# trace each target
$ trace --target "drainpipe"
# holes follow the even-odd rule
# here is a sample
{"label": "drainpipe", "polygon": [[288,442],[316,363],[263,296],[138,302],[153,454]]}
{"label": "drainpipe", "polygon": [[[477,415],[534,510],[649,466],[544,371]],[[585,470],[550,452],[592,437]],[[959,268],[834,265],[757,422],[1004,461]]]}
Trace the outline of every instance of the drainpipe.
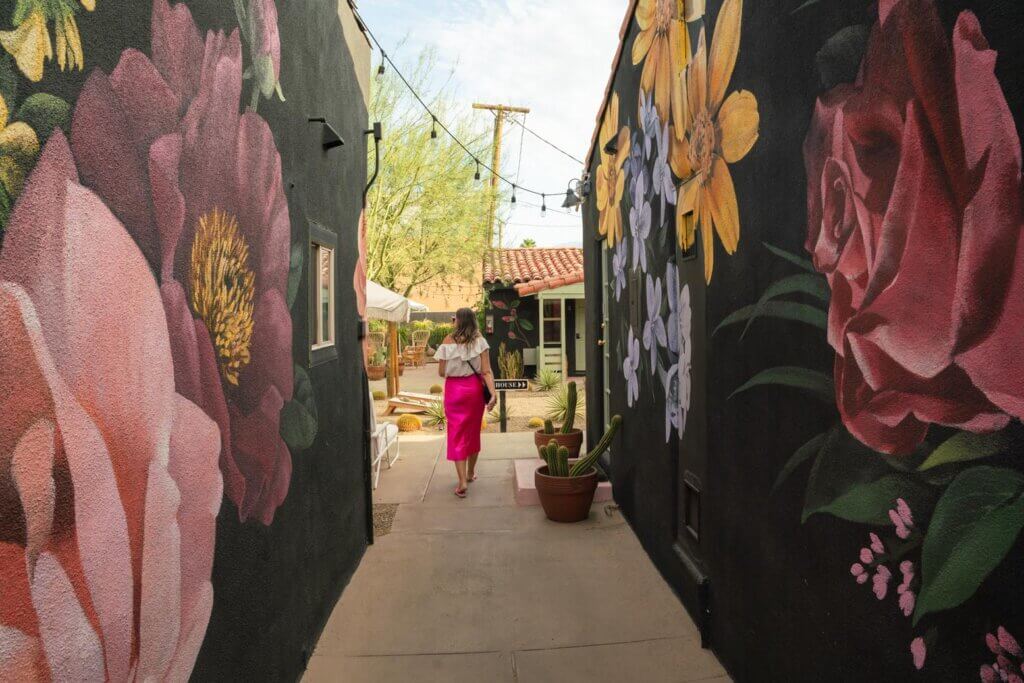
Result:
{"label": "drainpipe", "polygon": [[[374,543],[372,481],[372,457],[370,444],[372,436],[370,428],[370,413],[374,408],[368,392],[363,391],[363,432],[364,488],[366,495],[365,515],[367,543],[371,545]],[[382,137],[382,127],[380,122],[375,122],[372,128],[364,131],[364,135],[373,135],[375,148],[375,164],[373,173],[364,189],[362,196],[362,210],[365,214],[367,194],[377,179],[379,171],[379,144]],[[359,344],[362,351],[367,332],[367,324],[365,319],[359,318]],[[363,374],[364,386],[369,386],[364,363],[363,364]]]}

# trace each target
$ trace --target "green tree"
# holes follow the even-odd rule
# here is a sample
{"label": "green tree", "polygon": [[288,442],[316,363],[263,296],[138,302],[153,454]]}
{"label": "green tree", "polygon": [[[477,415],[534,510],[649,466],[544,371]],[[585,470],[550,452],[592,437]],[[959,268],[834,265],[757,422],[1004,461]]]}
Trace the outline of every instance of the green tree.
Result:
{"label": "green tree", "polygon": [[[490,191],[484,170],[479,181],[473,180],[477,167],[471,156],[433,121],[392,68],[374,79],[370,108],[371,121],[382,121],[384,135],[381,145],[380,172],[367,199],[367,277],[388,288],[406,295],[418,286],[474,280],[487,247],[486,220]],[[428,47],[409,68],[400,66],[411,84],[435,113],[479,158],[488,158],[490,137],[479,121],[475,123],[470,113],[456,104],[450,77],[438,88],[431,88],[437,69],[436,52]],[[372,173],[374,152],[371,145],[369,166]]]}

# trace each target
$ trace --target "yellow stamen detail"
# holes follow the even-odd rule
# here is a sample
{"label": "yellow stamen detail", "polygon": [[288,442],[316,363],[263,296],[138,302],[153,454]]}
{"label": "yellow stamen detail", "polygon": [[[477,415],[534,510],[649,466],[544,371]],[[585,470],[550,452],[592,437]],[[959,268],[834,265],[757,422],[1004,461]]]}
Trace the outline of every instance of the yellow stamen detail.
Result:
{"label": "yellow stamen detail", "polygon": [[222,377],[231,384],[237,386],[240,371],[250,362],[250,349],[254,324],[254,287],[255,275],[248,266],[249,250],[234,216],[216,208],[200,217],[191,252],[190,271],[190,303],[196,315],[203,321],[211,336]]}

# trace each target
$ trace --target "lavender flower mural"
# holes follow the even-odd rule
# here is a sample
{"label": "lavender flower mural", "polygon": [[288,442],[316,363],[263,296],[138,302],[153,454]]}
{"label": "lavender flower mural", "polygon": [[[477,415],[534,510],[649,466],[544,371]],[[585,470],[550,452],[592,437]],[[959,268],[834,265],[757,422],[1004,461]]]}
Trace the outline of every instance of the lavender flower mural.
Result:
{"label": "lavender flower mural", "polygon": [[665,323],[660,314],[662,301],[662,286],[660,278],[652,278],[648,273],[646,283],[647,320],[644,325],[643,336],[644,348],[650,350],[651,370],[652,375],[656,372],[658,359],[658,348],[667,346],[668,341]]}
{"label": "lavender flower mural", "polygon": [[679,416],[677,426],[680,438],[685,431],[688,412],[690,407],[691,385],[692,343],[691,337],[692,325],[692,315],[689,285],[685,284],[679,294],[678,301],[677,324],[678,354],[678,404]]}
{"label": "lavender flower mural", "polygon": [[668,370],[664,377],[665,393],[666,397],[665,404],[665,440],[667,444],[671,437],[672,429],[674,428],[681,433],[681,416],[679,396],[680,381],[679,374],[679,364],[674,364]]}
{"label": "lavender flower mural", "polygon": [[621,295],[626,286],[626,273],[628,257],[626,250],[626,244],[624,240],[618,243],[614,250],[612,260],[612,267],[614,282],[614,295],[617,302],[621,299]]}
{"label": "lavender flower mural", "polygon": [[644,133],[643,137],[644,159],[650,158],[653,147],[653,143],[657,136],[660,125],[660,121],[653,100],[653,93],[649,97],[641,91],[639,104],[640,120],[641,127]]}
{"label": "lavender flower mural", "polygon": [[670,142],[667,121],[659,134],[655,128],[657,140],[657,157],[654,162],[652,172],[652,187],[654,196],[660,197],[660,210],[659,214],[663,226],[666,222],[665,217],[665,204],[676,205],[676,189],[673,180],[669,160],[669,152]]}
{"label": "lavender flower mural", "polygon": [[623,374],[626,382],[627,390],[627,406],[632,407],[635,400],[637,400],[639,395],[639,382],[637,374],[640,361],[640,354],[639,341],[635,337],[631,327],[628,332],[627,347],[627,354],[623,362]]}
{"label": "lavender flower mural", "polygon": [[666,266],[665,284],[668,303],[668,315],[666,319],[666,324],[670,357],[674,360],[678,359],[679,346],[678,302],[679,298],[678,283],[678,271],[676,265],[670,262]]}
{"label": "lavender flower mural", "polygon": [[638,267],[641,273],[647,271],[647,261],[646,242],[650,235],[651,227],[651,206],[645,199],[646,185],[645,175],[641,174],[636,180],[633,195],[633,205],[630,209],[629,216],[630,229],[632,242],[632,266],[635,271]]}

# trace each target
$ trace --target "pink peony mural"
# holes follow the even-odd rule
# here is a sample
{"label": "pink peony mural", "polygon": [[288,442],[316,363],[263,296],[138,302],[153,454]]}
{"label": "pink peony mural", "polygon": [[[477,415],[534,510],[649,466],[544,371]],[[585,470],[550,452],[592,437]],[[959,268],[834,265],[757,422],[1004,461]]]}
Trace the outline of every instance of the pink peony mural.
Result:
{"label": "pink peony mural", "polygon": [[126,680],[133,677],[184,680],[190,673],[205,632],[213,601],[211,581],[216,517],[222,494],[222,479],[216,462],[221,442],[216,423],[175,389],[170,337],[158,287],[138,246],[97,194],[82,185],[66,138],[57,130],[49,140],[10,218],[0,259],[0,453],[11,454],[0,479],[0,573],[5,581],[0,609],[0,671],[16,680]]}
{"label": "pink peony mural", "polygon": [[76,101],[71,128],[71,146],[82,181],[108,205],[142,249],[158,278],[169,330],[177,391],[200,406],[218,424],[222,437],[221,464],[227,497],[237,506],[240,520],[255,519],[269,525],[287,494],[291,472],[291,455],[279,433],[281,409],[293,394],[292,329],[286,297],[289,266],[290,221],[282,184],[280,159],[268,124],[254,112],[241,113],[242,55],[239,33],[208,32],[204,40],[185,5],[154,0],[152,16],[153,57],[128,48],[111,74],[93,71]]}

